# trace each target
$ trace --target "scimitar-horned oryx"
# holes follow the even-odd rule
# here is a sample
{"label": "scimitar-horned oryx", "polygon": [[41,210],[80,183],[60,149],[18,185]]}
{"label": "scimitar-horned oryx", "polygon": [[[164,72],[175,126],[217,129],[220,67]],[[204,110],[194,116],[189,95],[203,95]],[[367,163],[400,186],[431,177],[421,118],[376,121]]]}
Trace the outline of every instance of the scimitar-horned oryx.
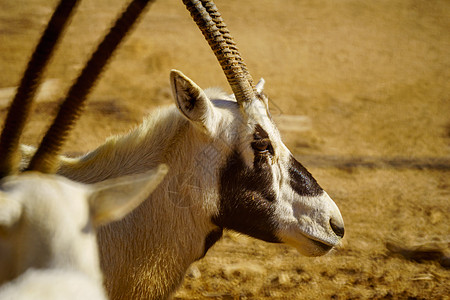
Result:
{"label": "scimitar-horned oryx", "polygon": [[[293,156],[283,143],[269,112],[268,99],[263,92],[263,80],[255,86],[215,5],[211,1],[183,0],[218,58],[234,94],[230,96],[216,90],[203,90],[179,71],[173,70],[169,75],[176,106],[158,110],[146,119],[141,125],[125,135],[111,137],[100,147],[78,158],[62,158],[58,173],[76,181],[92,183],[129,174],[144,172],[161,163],[169,165],[169,173],[151,196],[131,214],[122,220],[101,228],[98,233],[102,266],[109,295],[112,299],[159,299],[168,297],[180,284],[187,269],[191,263],[203,257],[210,247],[221,238],[223,229],[230,229],[268,242],[289,244],[295,247],[303,254],[309,256],[322,256],[339,244],[344,234],[344,224],[338,207],[312,176]],[[28,157],[34,150],[24,146],[23,154]]]}
{"label": "scimitar-horned oryx", "polygon": [[[6,300],[35,299],[106,299],[99,259],[95,228],[103,224],[118,220],[139,205],[161,181],[167,171],[166,166],[160,166],[145,173],[116,178],[93,184],[76,183],[59,175],[51,174],[57,161],[55,158],[66,137],[71,126],[81,112],[85,96],[95,81],[87,80],[83,74],[76,83],[85,89],[75,96],[67,97],[50,129],[45,137],[53,141],[46,144],[46,149],[42,152],[43,142],[32,160],[34,164],[26,172],[20,173],[17,158],[18,143],[28,115],[34,94],[44,68],[77,2],[70,0],[62,0],[55,11],[29,63],[18,90],[10,107],[0,139],[1,166],[0,191],[0,298]],[[113,35],[104,46],[98,46],[100,51],[93,55],[84,72],[97,73],[93,78],[97,77],[112,52],[107,54],[101,51],[102,47],[112,51],[117,47],[109,42],[119,43],[144,7],[144,6],[134,8],[132,13],[126,11],[112,29]],[[66,123],[60,124],[61,118]]]}

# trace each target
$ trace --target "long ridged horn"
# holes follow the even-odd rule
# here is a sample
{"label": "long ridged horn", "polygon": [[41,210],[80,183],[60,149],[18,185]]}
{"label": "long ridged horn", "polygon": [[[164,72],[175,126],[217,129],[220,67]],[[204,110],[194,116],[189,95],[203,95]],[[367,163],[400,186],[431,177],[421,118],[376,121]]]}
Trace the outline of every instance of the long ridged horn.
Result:
{"label": "long ridged horn", "polygon": [[28,170],[36,170],[45,173],[52,173],[56,172],[58,165],[57,157],[68,135],[74,124],[81,114],[84,108],[85,100],[91,89],[95,84],[104,67],[115,50],[122,40],[130,30],[148,4],[155,0],[133,0],[115,23],[103,40],[99,45],[82,71],[80,75],[70,89],[65,100],[61,105],[58,114],[43,139],[36,153],[33,157],[27,169]]}
{"label": "long ridged horn", "polygon": [[240,54],[237,46],[217,8],[217,7],[212,1],[208,1],[202,0],[201,2],[212,19],[215,22],[216,26],[222,34],[225,40],[233,54],[236,60],[239,62],[240,66],[251,86],[254,88],[253,80],[247,68],[247,67]]}
{"label": "long ridged horn", "polygon": [[77,4],[78,0],[61,0],[54,12],[29,62],[8,112],[0,139],[0,178],[17,173],[19,164],[20,157],[18,150],[21,135],[31,110],[32,102],[38,86],[42,77],[42,74],[52,55],[62,33],[74,8]]}
{"label": "long ridged horn", "polygon": [[187,0],[182,0],[194,20],[208,42],[220,64],[232,89],[238,103],[242,104],[254,100],[255,96],[253,81],[239,53],[235,43],[213,1]]}

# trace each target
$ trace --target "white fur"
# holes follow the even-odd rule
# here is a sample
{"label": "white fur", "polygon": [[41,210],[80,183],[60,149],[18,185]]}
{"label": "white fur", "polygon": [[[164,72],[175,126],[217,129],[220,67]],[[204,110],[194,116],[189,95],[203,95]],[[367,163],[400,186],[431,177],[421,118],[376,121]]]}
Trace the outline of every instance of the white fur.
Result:
{"label": "white fur", "polygon": [[0,299],[106,299],[102,286],[103,278],[100,268],[95,230],[99,225],[118,220],[138,206],[159,183],[167,172],[167,168],[163,166],[149,173],[114,179],[90,185],[73,182],[59,175],[49,175],[36,172],[26,172],[16,176],[5,177],[0,182],[0,283],[9,282],[0,288]]}
{"label": "white fur", "polygon": [[93,280],[84,274],[72,270],[56,269],[47,269],[43,270],[29,269],[23,275],[12,281],[7,283],[0,287],[0,300],[32,300],[59,299],[82,300],[98,300],[107,299],[101,283]]}

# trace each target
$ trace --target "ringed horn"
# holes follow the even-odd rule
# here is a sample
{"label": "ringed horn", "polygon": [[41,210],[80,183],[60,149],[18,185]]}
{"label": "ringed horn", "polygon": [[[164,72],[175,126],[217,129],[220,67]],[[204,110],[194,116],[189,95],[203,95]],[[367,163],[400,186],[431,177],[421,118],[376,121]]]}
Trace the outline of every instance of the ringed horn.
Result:
{"label": "ringed horn", "polygon": [[235,96],[237,101],[241,105],[256,98],[256,92],[254,84],[246,66],[239,53],[238,49],[217,8],[213,1],[205,0],[182,0],[194,20],[208,42],[223,70]]}
{"label": "ringed horn", "polygon": [[[84,109],[86,98],[114,51],[136,22],[146,7],[153,0],[133,0],[117,20],[91,57],[75,82],[70,89],[66,98],[60,107],[57,115],[42,141],[36,153],[31,160],[27,170],[34,170],[46,173],[54,173],[58,167],[56,157],[59,153],[70,131]],[[50,21],[34,53],[19,87],[18,92],[13,101],[3,130],[0,142],[0,152],[1,158],[0,167],[0,176],[7,176],[18,172],[18,151],[19,140],[28,116],[34,94],[44,69],[63,30],[73,8],[78,0],[61,0]]]}

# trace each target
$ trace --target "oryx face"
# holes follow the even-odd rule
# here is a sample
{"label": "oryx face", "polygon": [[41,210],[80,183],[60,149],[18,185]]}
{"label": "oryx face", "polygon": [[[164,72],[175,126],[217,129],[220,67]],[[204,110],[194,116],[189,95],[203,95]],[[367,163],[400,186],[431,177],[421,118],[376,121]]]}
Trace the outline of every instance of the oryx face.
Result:
{"label": "oryx face", "polygon": [[316,256],[325,254],[334,246],[338,245],[344,234],[344,224],[337,206],[306,169],[296,160],[280,139],[280,135],[268,112],[267,98],[262,93],[263,83],[257,85],[258,99],[240,106],[231,96],[226,99],[211,99],[194,83],[178,71],[172,71],[171,82],[178,106],[182,113],[200,129],[205,129],[206,133],[214,136],[215,149],[222,149],[222,159],[217,166],[219,197],[218,211],[212,216],[212,222],[222,228],[227,228],[270,242],[282,242],[295,246],[303,255]]}

